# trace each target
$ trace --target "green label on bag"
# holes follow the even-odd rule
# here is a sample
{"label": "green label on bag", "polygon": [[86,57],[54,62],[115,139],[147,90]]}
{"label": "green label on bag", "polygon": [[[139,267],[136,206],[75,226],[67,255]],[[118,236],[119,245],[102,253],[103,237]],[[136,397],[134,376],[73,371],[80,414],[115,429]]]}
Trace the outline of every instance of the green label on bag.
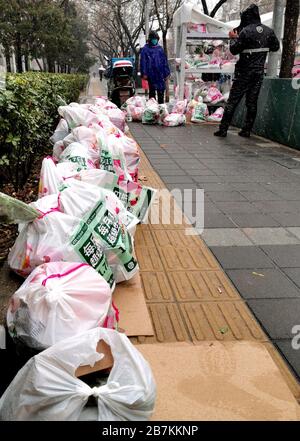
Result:
{"label": "green label on bag", "polygon": [[87,168],[86,158],[79,156],[71,156],[73,157],[67,156],[66,159],[67,159],[71,162],[78,164],[79,166],[83,168]]}
{"label": "green label on bag", "polygon": [[129,198],[129,194],[121,189],[120,187],[114,187],[113,190],[114,194],[118,197],[125,206],[127,205]]}
{"label": "green label on bag", "polygon": [[118,222],[118,219],[111,213],[107,210],[104,215],[100,222],[96,225],[94,229],[95,233],[99,234],[102,239],[111,247],[115,247],[121,234],[120,230],[120,226]]}
{"label": "green label on bag", "polygon": [[106,170],[114,173],[113,160],[112,156],[109,152],[109,151],[103,149],[101,150],[100,163],[100,169]]}
{"label": "green label on bag", "polygon": [[112,270],[108,265],[106,257],[103,250],[86,223],[82,223],[79,228],[74,237],[71,243],[77,253],[83,260],[94,268],[98,273],[102,275],[107,282],[112,286],[114,282]]}

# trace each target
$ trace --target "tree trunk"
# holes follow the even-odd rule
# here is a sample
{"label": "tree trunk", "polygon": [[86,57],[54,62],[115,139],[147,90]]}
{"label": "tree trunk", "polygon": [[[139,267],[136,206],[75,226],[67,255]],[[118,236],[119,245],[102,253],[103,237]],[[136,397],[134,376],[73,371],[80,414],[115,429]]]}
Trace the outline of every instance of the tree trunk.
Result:
{"label": "tree trunk", "polygon": [[35,58],[36,61],[41,72],[43,72],[43,69],[38,58]]}
{"label": "tree trunk", "polygon": [[15,49],[16,63],[17,72],[20,73],[24,72],[23,71],[22,58],[21,37],[20,34],[17,34],[16,39]]}
{"label": "tree trunk", "polygon": [[300,0],[287,0],[286,7],[285,17],[284,34],[283,41],[282,60],[281,65],[280,78],[291,78],[292,74],[292,69],[294,65],[296,47],[297,29],[299,15],[300,5]]}
{"label": "tree trunk", "polygon": [[5,54],[6,64],[6,68],[7,72],[11,72],[11,61],[10,56],[11,56],[9,48],[7,46],[4,48]]}

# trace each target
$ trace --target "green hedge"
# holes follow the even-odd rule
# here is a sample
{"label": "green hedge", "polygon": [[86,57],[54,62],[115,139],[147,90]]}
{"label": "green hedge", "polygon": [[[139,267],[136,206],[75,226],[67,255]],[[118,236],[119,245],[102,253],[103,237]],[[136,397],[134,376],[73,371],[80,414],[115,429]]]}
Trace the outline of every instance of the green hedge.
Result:
{"label": "green hedge", "polygon": [[29,175],[34,158],[39,152],[43,152],[49,144],[49,138],[52,134],[58,120],[57,108],[63,101],[68,102],[77,101],[81,90],[86,86],[88,76],[84,75],[54,74],[42,73],[24,73],[22,74],[8,74],[6,80],[6,89],[0,91],[0,184],[11,182],[16,190],[23,186]]}

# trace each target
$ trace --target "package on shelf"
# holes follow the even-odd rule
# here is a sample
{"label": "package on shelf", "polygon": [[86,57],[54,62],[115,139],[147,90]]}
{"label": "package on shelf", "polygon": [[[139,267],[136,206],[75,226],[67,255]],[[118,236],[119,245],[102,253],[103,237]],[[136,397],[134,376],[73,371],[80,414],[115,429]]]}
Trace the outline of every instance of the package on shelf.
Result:
{"label": "package on shelf", "polygon": [[[149,420],[153,412],[156,396],[156,385],[149,365],[137,349],[125,335],[113,330],[101,328],[96,328],[57,343],[29,360],[25,366],[19,371],[0,399],[0,420],[11,421],[21,420],[52,421],[74,421],[82,419],[94,419],[100,421],[116,421]],[[101,360],[103,364],[108,357],[103,349],[97,350],[99,342],[104,342],[110,349],[113,361],[113,367],[108,376],[102,377],[103,382],[92,387],[76,376],[77,369],[81,366],[93,366]],[[96,400],[95,406],[87,406],[88,399],[93,396]]]}
{"label": "package on shelf", "polygon": [[37,350],[42,350],[64,339],[100,326],[106,326],[111,313],[114,309],[112,305],[112,293],[108,282],[88,264],[72,262],[49,262],[41,265],[34,269],[22,285],[11,298],[9,304],[7,312],[7,324],[10,335],[24,344]]}

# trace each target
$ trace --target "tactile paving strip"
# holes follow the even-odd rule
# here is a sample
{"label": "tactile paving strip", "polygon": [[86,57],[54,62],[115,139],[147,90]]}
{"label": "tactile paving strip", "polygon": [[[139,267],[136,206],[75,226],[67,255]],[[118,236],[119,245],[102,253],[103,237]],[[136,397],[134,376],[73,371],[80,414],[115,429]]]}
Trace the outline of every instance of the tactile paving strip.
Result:
{"label": "tactile paving strip", "polygon": [[[172,197],[166,205],[155,200],[151,208],[147,224],[138,225],[135,240],[136,253],[140,267],[140,272],[147,305],[149,310],[155,333],[153,337],[141,336],[130,339],[136,344],[162,342],[180,342],[189,341],[195,344],[204,341],[216,340],[221,341],[258,341],[265,345],[269,351],[294,395],[299,401],[300,397],[300,385],[277,350],[267,338],[260,326],[199,235],[185,234],[193,229]],[[164,189],[165,185],[153,169],[145,154],[141,151],[141,164],[140,168],[141,184],[159,189]],[[168,222],[163,221],[168,218],[169,210],[176,215]],[[182,223],[177,223],[179,219],[183,219]]]}
{"label": "tactile paving strip", "polygon": [[206,270],[204,271],[188,271],[168,272],[168,276],[172,290],[174,293],[175,297],[179,302],[208,300],[215,301],[240,300],[240,297],[229,281],[225,274],[220,270]]}

